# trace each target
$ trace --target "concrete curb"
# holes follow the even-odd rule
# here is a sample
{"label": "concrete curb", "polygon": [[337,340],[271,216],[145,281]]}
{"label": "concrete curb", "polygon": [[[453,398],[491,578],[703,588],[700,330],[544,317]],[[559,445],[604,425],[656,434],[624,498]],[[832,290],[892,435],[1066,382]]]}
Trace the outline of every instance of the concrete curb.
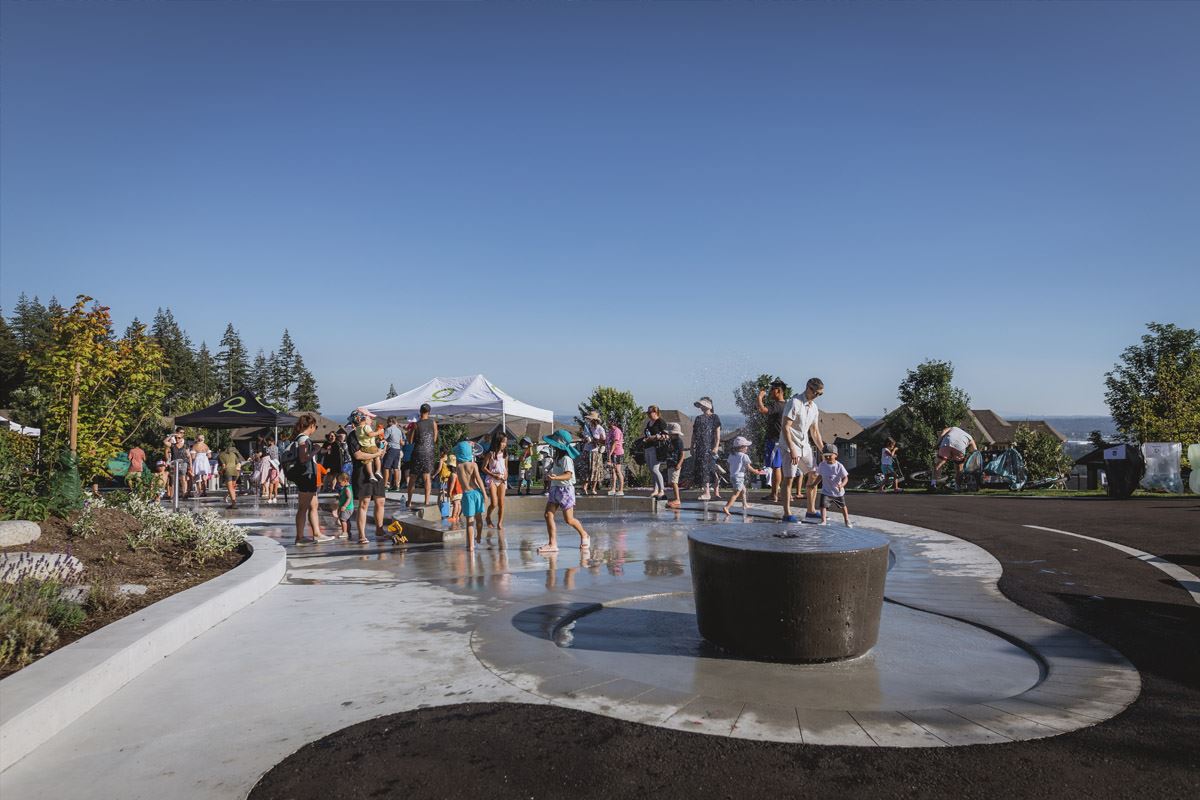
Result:
{"label": "concrete curb", "polygon": [[128,617],[114,622],[0,681],[0,772],[8,768],[163,658],[268,592],[284,578],[287,554],[279,543],[264,536],[247,536],[252,553],[249,559],[224,575],[164,599]]}

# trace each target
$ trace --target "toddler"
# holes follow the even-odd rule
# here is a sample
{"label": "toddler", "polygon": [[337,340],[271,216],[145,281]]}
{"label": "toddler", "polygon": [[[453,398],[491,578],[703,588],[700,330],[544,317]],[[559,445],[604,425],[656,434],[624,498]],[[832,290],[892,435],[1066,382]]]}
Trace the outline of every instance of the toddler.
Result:
{"label": "toddler", "polygon": [[350,475],[345,472],[340,472],[336,479],[338,505],[337,510],[338,523],[340,532],[337,538],[343,538],[348,537],[349,529],[349,521],[355,509],[353,490],[350,484]]}
{"label": "toddler", "polygon": [[838,449],[831,443],[826,443],[822,452],[822,461],[816,469],[821,481],[821,525],[828,524],[827,515],[830,507],[841,509],[846,527],[853,527],[849,517],[845,499],[845,490],[849,477],[847,469],[838,462]]}
{"label": "toddler", "polygon": [[354,429],[360,451],[376,457],[363,461],[363,467],[367,474],[370,481],[374,482],[379,476],[381,468],[381,460],[386,444],[382,448],[378,445],[385,439],[386,435],[382,426],[372,427],[373,415],[364,408],[356,409],[355,416],[358,421]]}
{"label": "toddler", "polygon": [[733,493],[723,508],[725,514],[730,516],[730,509],[740,497],[742,501],[743,512],[747,510],[748,493],[746,488],[745,477],[748,471],[758,475],[768,475],[769,470],[754,468],[747,452],[752,443],[746,437],[738,436],[731,443],[731,452],[727,458],[730,483],[733,489]]}
{"label": "toddler", "polygon": [[680,509],[681,501],[679,483],[684,455],[684,445],[682,428],[680,423],[669,423],[667,430],[667,444],[658,446],[659,460],[668,465],[668,480],[674,494],[674,499],[666,504],[669,509]]}

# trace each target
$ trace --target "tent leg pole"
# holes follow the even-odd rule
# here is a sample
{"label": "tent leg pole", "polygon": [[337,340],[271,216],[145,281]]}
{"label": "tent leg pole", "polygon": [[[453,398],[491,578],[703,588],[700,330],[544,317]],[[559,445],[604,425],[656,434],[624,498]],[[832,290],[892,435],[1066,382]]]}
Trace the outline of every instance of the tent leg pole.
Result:
{"label": "tent leg pole", "polygon": [[179,509],[179,469],[178,461],[173,459],[174,477],[173,508],[176,513]]}

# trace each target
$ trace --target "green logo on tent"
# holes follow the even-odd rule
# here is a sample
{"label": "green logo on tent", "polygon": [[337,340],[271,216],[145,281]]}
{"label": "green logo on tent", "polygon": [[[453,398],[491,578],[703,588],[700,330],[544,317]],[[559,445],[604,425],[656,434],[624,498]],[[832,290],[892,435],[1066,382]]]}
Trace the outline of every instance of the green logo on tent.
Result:
{"label": "green logo on tent", "polygon": [[458,389],[451,387],[447,387],[434,392],[431,396],[431,400],[438,402],[444,402],[450,400],[456,393]]}
{"label": "green logo on tent", "polygon": [[237,396],[228,399],[224,402],[223,407],[220,413],[229,412],[240,414],[253,415],[254,411],[243,411],[237,410],[246,404],[246,398],[242,396]]}

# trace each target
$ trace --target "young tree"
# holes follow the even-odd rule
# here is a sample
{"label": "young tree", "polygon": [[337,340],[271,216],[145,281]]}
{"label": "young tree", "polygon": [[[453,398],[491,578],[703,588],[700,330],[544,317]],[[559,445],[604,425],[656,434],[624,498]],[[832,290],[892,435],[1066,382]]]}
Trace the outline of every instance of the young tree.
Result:
{"label": "young tree", "polygon": [[293,361],[297,376],[297,384],[295,392],[292,398],[292,408],[303,411],[320,412],[320,402],[317,393],[317,385],[314,377],[304,364],[302,357],[298,353]]}
{"label": "young tree", "polygon": [[1186,444],[1200,441],[1200,365],[1200,331],[1152,322],[1147,325],[1149,332],[1142,336],[1140,344],[1126,348],[1112,371],[1105,374],[1106,400],[1119,433],[1127,440],[1145,442],[1181,442]]}
{"label": "young tree", "polygon": [[[760,390],[769,390],[770,385],[777,377],[767,374],[761,374],[756,379],[743,381],[733,392],[735,404],[746,420],[742,434],[752,441],[751,454],[756,461],[761,457],[765,447],[766,417],[758,411],[758,394]],[[769,405],[769,401],[765,397],[763,401]]]}
{"label": "young tree", "polygon": [[49,451],[69,450],[76,458],[82,475],[102,474],[106,461],[118,453],[141,425],[157,416],[167,388],[162,377],[164,357],[159,345],[140,328],[130,331],[130,336],[113,341],[109,311],[81,294],[70,310],[58,310],[52,318],[52,342],[43,350],[27,354],[28,366],[32,382],[45,392],[47,408],[42,440]]}
{"label": "young tree", "polygon": [[935,462],[935,452],[939,433],[948,426],[961,425],[969,414],[969,396],[961,389],[953,385],[954,367],[949,361],[927,360],[908,372],[898,388],[898,397],[905,406],[905,413],[894,413],[889,416],[888,428],[908,457],[932,467]]}
{"label": "young tree", "polygon": [[582,427],[584,417],[592,411],[597,411],[607,426],[609,420],[616,419],[629,441],[633,438],[630,434],[633,427],[643,418],[642,410],[631,392],[609,387],[597,386],[586,400],[578,406],[578,416],[575,421]]}
{"label": "young tree", "polygon": [[1069,473],[1074,461],[1065,454],[1061,442],[1054,436],[1044,431],[1036,431],[1028,426],[1019,424],[1013,436],[1013,445],[1022,455],[1031,480],[1063,476]]}
{"label": "young tree", "polygon": [[247,361],[247,351],[236,329],[229,323],[221,340],[216,359],[220,392],[226,396],[230,395],[244,387],[247,383],[249,376],[249,369]]}
{"label": "young tree", "polygon": [[388,399],[398,396],[394,383],[390,383],[386,397]]}

